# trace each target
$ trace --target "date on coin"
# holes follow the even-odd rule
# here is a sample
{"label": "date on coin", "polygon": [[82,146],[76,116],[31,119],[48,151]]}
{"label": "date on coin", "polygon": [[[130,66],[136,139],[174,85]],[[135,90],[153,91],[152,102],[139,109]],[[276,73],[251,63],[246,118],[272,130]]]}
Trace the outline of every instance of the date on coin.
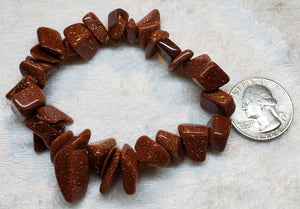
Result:
{"label": "date on coin", "polygon": [[252,139],[259,140],[267,140],[275,138],[285,132],[291,123],[293,116],[293,107],[291,99],[285,90],[277,83],[271,80],[264,78],[250,78],[242,81],[235,85],[229,94],[233,97],[236,104],[236,109],[234,113],[231,117],[233,126],[242,134]]}

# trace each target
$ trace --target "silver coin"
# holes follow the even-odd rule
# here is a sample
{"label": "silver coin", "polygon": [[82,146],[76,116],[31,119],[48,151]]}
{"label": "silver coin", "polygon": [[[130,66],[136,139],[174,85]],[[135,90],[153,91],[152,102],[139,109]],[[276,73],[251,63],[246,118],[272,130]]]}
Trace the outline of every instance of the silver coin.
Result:
{"label": "silver coin", "polygon": [[252,139],[259,140],[268,140],[276,137],[285,132],[290,125],[293,117],[293,107],[291,99],[285,90],[277,83],[271,80],[264,78],[250,78],[242,81],[235,85],[229,94],[233,97],[236,104],[236,109],[234,113],[231,117],[233,126],[242,134]]}

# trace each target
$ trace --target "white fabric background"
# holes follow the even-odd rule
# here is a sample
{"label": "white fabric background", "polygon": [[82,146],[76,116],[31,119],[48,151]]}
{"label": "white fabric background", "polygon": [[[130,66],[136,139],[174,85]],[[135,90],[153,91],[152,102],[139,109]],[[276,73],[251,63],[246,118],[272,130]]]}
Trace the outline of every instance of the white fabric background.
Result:
{"label": "white fabric background", "polygon": [[[21,1],[0,1],[1,44],[0,53],[1,60],[0,99],[0,185],[0,208],[291,208],[300,208],[300,143],[299,134],[300,32],[300,1],[267,0],[253,1],[249,0],[177,1],[165,0],[143,1],[61,1],[57,0]],[[196,163],[187,159],[181,164],[172,163],[167,168],[159,169],[145,166],[141,168],[136,194],[132,196],[125,195],[120,177],[115,181],[106,195],[100,195],[99,191],[100,179],[95,175],[91,175],[88,189],[85,197],[77,204],[69,204],[63,199],[56,181],[53,165],[50,160],[49,153],[36,154],[33,149],[32,133],[15,117],[4,95],[21,79],[19,64],[29,53],[30,48],[37,43],[36,30],[40,25],[57,29],[61,34],[66,26],[78,22],[88,11],[93,11],[107,27],[107,13],[119,7],[124,9],[137,21],[154,8],[160,9],[162,29],[169,31],[171,39],[183,49],[192,49],[196,56],[207,52],[231,77],[231,82],[221,89],[228,91],[238,82],[246,78],[256,76],[269,78],[280,83],[289,93],[294,103],[295,115],[291,126],[285,134],[273,141],[260,143],[246,139],[232,129],[226,150],[220,154],[208,153],[206,162]],[[177,125],[184,122],[206,124],[211,116],[199,106],[199,94],[201,89],[185,77],[183,72],[168,73],[166,63],[156,57],[146,61],[144,57],[144,50],[136,46],[124,44],[120,47],[108,46],[100,49],[94,58],[88,62],[78,60],[67,62],[47,82],[44,92],[47,96],[47,103],[54,105],[72,116],[75,122],[67,128],[77,134],[86,128],[92,129],[91,142],[111,137],[116,138],[121,148],[125,142],[134,147],[136,139],[144,134],[154,138],[158,128],[177,133]]]}

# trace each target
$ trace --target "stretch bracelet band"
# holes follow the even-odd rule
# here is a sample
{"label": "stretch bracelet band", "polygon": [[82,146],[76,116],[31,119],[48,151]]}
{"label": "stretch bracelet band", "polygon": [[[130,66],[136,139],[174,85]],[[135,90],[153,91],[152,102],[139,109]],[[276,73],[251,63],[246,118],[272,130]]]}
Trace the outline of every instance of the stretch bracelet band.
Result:
{"label": "stretch bracelet band", "polygon": [[[190,49],[182,51],[169,37],[169,33],[160,29],[160,13],[156,8],[137,23],[131,18],[128,22],[128,13],[122,9],[117,9],[108,14],[108,31],[92,11],[83,17],[83,23],[78,23],[71,25],[64,29],[64,39],[62,39],[60,33],[53,29],[45,27],[38,28],[37,32],[39,44],[33,47],[30,52],[32,56],[28,57],[20,63],[20,70],[23,76],[22,80],[6,95],[7,99],[12,100],[12,109],[21,121],[25,121],[26,126],[34,133],[34,148],[36,152],[42,152],[50,148],[51,160],[54,164],[56,177],[60,190],[66,201],[73,202],[80,200],[85,194],[87,189],[90,170],[98,173],[101,179],[100,192],[105,193],[117,171],[121,169],[124,191],[128,194],[135,194],[139,163],[157,167],[166,167],[170,160],[180,163],[184,161],[185,153],[191,160],[201,162],[205,160],[207,148],[217,152],[222,152],[225,148],[231,127],[230,117],[236,108],[232,96],[218,88],[229,82],[229,78],[223,70],[205,54],[199,56],[192,59],[194,53]],[[112,138],[90,143],[91,132],[88,128],[77,136],[71,131],[65,131],[66,124],[74,122],[72,118],[55,107],[50,105],[46,105],[46,98],[42,91],[46,84],[46,76],[65,60],[71,57],[81,57],[86,60],[90,60],[101,46],[108,42],[120,45],[124,36],[130,44],[138,44],[146,50],[146,58],[150,58],[158,52],[169,64],[170,71],[177,69],[184,70],[187,76],[200,86],[203,90],[200,96],[200,105],[208,111],[216,114],[211,119],[206,126],[195,124],[182,124],[178,125],[179,136],[163,130],[157,132],[155,141],[146,136],[139,137],[133,149],[129,144],[125,144],[121,150],[116,144],[116,140]]]}

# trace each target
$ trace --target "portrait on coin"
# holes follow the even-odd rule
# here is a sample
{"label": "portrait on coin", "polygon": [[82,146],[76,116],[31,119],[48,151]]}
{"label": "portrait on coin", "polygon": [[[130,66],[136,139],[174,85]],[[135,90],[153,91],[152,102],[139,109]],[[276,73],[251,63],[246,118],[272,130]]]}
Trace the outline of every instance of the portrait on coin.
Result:
{"label": "portrait on coin", "polygon": [[264,133],[274,130],[280,126],[282,122],[281,118],[279,114],[276,109],[277,101],[273,96],[270,90],[266,87],[262,85],[254,84],[256,85],[251,85],[246,88],[243,95],[242,109],[244,110],[248,118],[255,119],[259,126],[259,132]]}

